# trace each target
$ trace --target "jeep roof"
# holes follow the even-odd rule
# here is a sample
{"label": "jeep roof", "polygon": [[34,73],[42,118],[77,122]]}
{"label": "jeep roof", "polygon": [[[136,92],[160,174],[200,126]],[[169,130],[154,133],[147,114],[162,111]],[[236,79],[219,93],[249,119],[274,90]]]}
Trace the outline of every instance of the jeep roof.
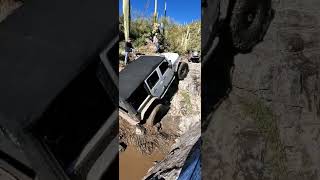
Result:
{"label": "jeep roof", "polygon": [[126,66],[119,74],[119,93],[120,99],[127,100],[132,94],[144,81],[155,69],[165,58],[166,57],[160,56],[141,56]]}
{"label": "jeep roof", "polygon": [[[101,51],[107,45],[104,43],[110,41],[117,33],[117,22],[111,23],[111,21],[101,21],[101,17],[109,17],[113,15],[115,11],[106,11],[107,2],[103,0],[98,0],[93,3],[90,1],[61,1],[28,1],[19,9],[0,24],[0,83],[0,120],[4,119],[20,121],[28,121],[20,124],[28,124],[29,120],[36,119],[45,109],[54,98],[92,61],[92,57]],[[82,12],[90,12],[89,16]],[[114,31],[114,35],[109,33]]]}

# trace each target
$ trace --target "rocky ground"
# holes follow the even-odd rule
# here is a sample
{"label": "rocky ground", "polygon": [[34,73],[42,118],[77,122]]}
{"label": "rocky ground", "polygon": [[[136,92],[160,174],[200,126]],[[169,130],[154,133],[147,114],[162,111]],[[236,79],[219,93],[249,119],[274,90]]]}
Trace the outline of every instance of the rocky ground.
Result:
{"label": "rocky ground", "polygon": [[[273,4],[275,14],[264,40],[254,48],[252,52],[245,54],[237,54],[232,58],[229,70],[231,78],[230,92],[226,91],[226,96],[222,98],[220,102],[215,104],[206,120],[205,132],[203,132],[202,158],[203,162],[202,171],[204,179],[221,180],[239,180],[316,180],[320,179],[320,127],[320,79],[319,75],[320,55],[320,15],[319,11],[320,1],[316,0],[285,0],[281,1],[275,0]],[[221,57],[220,61],[226,60]]]}

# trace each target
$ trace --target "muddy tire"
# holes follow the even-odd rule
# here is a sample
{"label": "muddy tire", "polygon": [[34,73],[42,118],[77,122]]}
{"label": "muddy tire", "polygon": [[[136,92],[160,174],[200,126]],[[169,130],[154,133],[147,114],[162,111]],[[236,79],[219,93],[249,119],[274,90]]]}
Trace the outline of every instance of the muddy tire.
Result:
{"label": "muddy tire", "polygon": [[149,126],[153,126],[154,125],[161,120],[161,119],[163,115],[163,110],[165,106],[162,104],[157,104],[153,109],[148,118],[146,121],[146,122]]}
{"label": "muddy tire", "polygon": [[178,68],[177,75],[179,80],[183,80],[187,75],[189,71],[189,68],[187,63],[183,62],[181,62]]}
{"label": "muddy tire", "polygon": [[261,41],[263,37],[266,32],[269,21],[271,10],[271,0],[236,0],[231,16],[230,25],[230,30],[231,30],[233,46],[240,51],[250,51],[257,43]]}

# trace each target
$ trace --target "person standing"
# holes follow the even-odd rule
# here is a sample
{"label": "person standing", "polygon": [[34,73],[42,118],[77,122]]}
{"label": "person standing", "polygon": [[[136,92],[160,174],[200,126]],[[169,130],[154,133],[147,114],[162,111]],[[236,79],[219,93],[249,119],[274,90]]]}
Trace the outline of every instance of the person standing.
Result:
{"label": "person standing", "polygon": [[133,47],[132,44],[131,39],[127,39],[129,40],[125,42],[125,65],[127,65],[129,56],[132,51],[133,51]]}
{"label": "person standing", "polygon": [[158,33],[156,33],[153,38],[153,42],[156,47],[156,53],[158,53],[160,48],[159,47],[159,41],[157,37]]}

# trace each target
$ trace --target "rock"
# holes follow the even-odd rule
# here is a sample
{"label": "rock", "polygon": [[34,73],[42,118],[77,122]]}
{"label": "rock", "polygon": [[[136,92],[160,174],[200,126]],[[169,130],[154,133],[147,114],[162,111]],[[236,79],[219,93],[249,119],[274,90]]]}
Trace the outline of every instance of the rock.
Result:
{"label": "rock", "polygon": [[135,130],[136,135],[145,135],[146,131],[146,130],[143,126],[139,125],[136,125]]}
{"label": "rock", "polygon": [[124,152],[126,150],[127,146],[125,143],[121,142],[120,141],[119,148],[119,152]]}

